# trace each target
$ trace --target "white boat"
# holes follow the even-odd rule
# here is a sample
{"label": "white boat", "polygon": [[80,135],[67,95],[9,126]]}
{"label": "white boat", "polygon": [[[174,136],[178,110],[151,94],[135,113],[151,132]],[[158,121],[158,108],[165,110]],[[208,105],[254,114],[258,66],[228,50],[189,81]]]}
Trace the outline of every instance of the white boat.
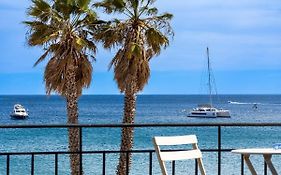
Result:
{"label": "white boat", "polygon": [[198,107],[193,109],[189,114],[188,117],[197,117],[208,118],[225,117],[230,117],[230,113],[229,110],[222,109],[218,109],[209,105],[198,105]]}
{"label": "white boat", "polygon": [[228,110],[222,109],[218,109],[213,106],[212,101],[212,89],[211,76],[211,72],[209,54],[209,50],[207,46],[207,50],[208,68],[208,81],[209,99],[209,104],[199,105],[198,106],[198,107],[193,109],[193,110],[189,112],[188,117],[192,117],[207,118],[225,117],[230,117],[230,111]]}
{"label": "white boat", "polygon": [[21,105],[19,104],[15,104],[14,107],[13,111],[10,115],[12,118],[17,119],[24,119],[28,117],[28,113],[26,109]]}

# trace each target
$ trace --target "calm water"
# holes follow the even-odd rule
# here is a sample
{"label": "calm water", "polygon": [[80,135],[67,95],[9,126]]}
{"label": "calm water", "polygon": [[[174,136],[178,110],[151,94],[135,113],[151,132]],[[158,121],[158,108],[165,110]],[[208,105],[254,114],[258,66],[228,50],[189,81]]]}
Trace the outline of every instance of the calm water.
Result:
{"label": "calm water", "polygon": [[[206,103],[208,99],[208,96],[190,95],[143,95],[138,97],[136,123],[171,123],[226,122],[281,122],[281,95],[222,95],[215,99],[215,104],[220,108],[226,108],[231,110],[232,117],[224,119],[206,119],[190,118],[186,117],[188,111],[197,106],[197,104]],[[9,124],[66,124],[66,116],[65,103],[63,98],[58,96],[0,96],[0,124],[4,125]],[[0,152],[39,151],[67,151],[67,130],[63,129],[2,129],[0,132]],[[119,123],[122,121],[123,101],[123,96],[115,95],[101,95],[99,96],[84,96],[80,98],[79,105],[79,119],[80,123],[100,124],[101,123]],[[281,128],[273,127],[236,127],[232,128],[223,128],[222,137],[223,148],[267,147],[271,147],[273,143],[281,142]],[[153,149],[151,138],[156,135],[173,135],[194,134],[198,135],[200,148],[216,148],[217,138],[216,128],[137,128],[135,134],[135,149]],[[99,128],[101,129],[85,129],[83,132],[83,150],[118,150],[120,141],[120,129]],[[222,169],[224,175],[239,174],[240,170],[240,156],[229,153],[223,153],[223,162]],[[30,168],[30,157],[26,156],[15,156],[11,158],[11,174],[18,175],[27,175]],[[35,156],[35,173],[41,175],[53,174],[53,156]],[[85,174],[101,174],[101,155],[84,155],[85,162]],[[150,157],[140,154],[134,155],[133,170],[130,174],[143,175],[148,174],[147,163]],[[30,117],[26,120],[11,120],[9,115],[15,103],[19,103],[25,106],[29,111]],[[213,153],[204,153],[204,162],[208,174],[216,174],[217,155]],[[114,174],[116,163],[119,155],[109,155],[107,158],[107,174]],[[59,156],[59,162],[60,174],[69,174],[67,156]],[[193,170],[194,162],[185,162],[177,163],[178,174],[185,174],[182,172],[191,166]],[[261,157],[252,157],[257,167],[258,173],[262,174]],[[5,174],[5,157],[0,157],[0,175]],[[274,157],[273,160],[281,173],[281,161],[280,157]],[[156,158],[154,155],[154,167],[153,174],[159,174],[159,169]],[[257,109],[252,108],[254,103],[259,104]],[[232,100],[232,104],[227,102]],[[190,174],[194,174],[191,170]]]}

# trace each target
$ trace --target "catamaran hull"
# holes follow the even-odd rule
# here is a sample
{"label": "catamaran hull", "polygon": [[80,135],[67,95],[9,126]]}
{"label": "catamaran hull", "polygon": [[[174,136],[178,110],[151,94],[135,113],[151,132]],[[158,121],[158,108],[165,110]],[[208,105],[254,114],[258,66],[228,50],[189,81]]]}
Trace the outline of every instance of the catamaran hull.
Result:
{"label": "catamaran hull", "polygon": [[190,113],[189,113],[188,117],[205,118],[216,118],[217,116],[215,112],[192,112]]}
{"label": "catamaran hull", "polygon": [[191,111],[188,115],[188,117],[204,118],[219,118],[217,117],[224,118],[229,118],[230,116],[230,112],[227,110],[219,110],[215,111]]}

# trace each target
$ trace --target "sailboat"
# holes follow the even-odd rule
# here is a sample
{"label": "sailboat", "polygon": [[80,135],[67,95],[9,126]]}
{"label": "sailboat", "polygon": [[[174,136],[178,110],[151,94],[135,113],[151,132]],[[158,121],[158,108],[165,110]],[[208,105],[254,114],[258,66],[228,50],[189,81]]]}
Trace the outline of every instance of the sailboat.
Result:
{"label": "sailboat", "polygon": [[207,51],[208,69],[208,82],[209,100],[209,104],[205,104],[199,105],[191,111],[189,112],[188,117],[192,117],[207,118],[225,117],[230,117],[230,111],[228,110],[222,109],[218,109],[213,106],[212,94],[211,71],[209,54],[209,50],[207,46]]}

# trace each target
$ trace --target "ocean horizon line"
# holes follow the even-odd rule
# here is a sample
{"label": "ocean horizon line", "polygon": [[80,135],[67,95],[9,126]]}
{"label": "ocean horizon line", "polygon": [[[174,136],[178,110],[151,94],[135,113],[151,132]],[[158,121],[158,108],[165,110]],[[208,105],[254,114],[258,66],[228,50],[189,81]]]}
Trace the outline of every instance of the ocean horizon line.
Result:
{"label": "ocean horizon line", "polygon": [[[137,94],[137,96],[209,96],[209,94]],[[281,95],[281,94],[266,93],[256,94],[255,93],[251,94],[241,93],[242,94],[236,93],[228,93],[226,94],[212,94],[215,96],[230,96],[235,95],[248,96],[246,95],[261,96],[267,95],[269,96],[273,95],[276,96]],[[49,95],[45,94],[0,94],[0,96],[60,96],[62,95],[53,94]],[[83,94],[80,96],[124,96],[124,94]]]}

